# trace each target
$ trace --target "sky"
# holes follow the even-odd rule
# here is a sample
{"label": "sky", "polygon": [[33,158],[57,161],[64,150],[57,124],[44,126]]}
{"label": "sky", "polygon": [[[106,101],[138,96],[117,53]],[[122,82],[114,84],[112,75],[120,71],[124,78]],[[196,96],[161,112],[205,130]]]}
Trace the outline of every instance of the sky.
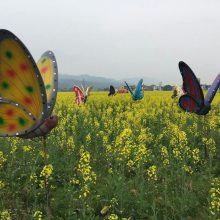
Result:
{"label": "sky", "polygon": [[211,83],[220,71],[220,0],[214,0],[93,0],[0,0],[1,9],[0,20],[0,28],[10,30],[26,45],[36,61],[37,61],[43,52],[49,49],[54,52],[58,63],[59,73],[75,75],[86,74],[110,78],[119,79],[134,77],[148,77],[156,79],[166,84],[181,84],[182,80],[177,64],[181,60],[186,62],[200,79],[202,83]]}

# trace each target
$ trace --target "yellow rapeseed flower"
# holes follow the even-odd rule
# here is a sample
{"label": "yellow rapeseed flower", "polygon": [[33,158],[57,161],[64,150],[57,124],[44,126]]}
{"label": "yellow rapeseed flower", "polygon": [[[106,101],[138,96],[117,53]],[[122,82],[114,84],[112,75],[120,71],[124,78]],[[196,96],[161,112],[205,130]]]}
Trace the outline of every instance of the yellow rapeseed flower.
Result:
{"label": "yellow rapeseed flower", "polygon": [[3,210],[1,213],[1,219],[0,220],[11,220],[11,218],[10,214],[8,210]]}
{"label": "yellow rapeseed flower", "polygon": [[148,179],[151,180],[155,180],[156,182],[157,178],[157,166],[155,165],[151,166],[147,169],[147,171]]}
{"label": "yellow rapeseed flower", "polygon": [[42,220],[43,218],[43,213],[42,212],[38,210],[39,211],[35,211],[34,216],[33,214],[34,219],[38,220]]}
{"label": "yellow rapeseed flower", "polygon": [[23,150],[24,152],[28,152],[32,151],[32,147],[29,145],[25,145],[27,146],[23,146]]}
{"label": "yellow rapeseed flower", "polygon": [[120,218],[116,215],[118,214],[111,214],[110,216],[109,214],[108,220],[118,220]]}

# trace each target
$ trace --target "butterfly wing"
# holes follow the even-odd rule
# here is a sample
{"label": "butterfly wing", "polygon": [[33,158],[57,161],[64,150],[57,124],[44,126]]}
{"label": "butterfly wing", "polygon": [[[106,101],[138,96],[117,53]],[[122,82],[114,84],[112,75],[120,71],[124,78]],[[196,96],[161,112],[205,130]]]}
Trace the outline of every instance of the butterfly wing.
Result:
{"label": "butterfly wing", "polygon": [[[19,108],[23,109],[25,112],[29,112],[35,121],[34,124],[27,123],[28,126],[25,127],[25,133],[31,132],[33,130],[46,118],[47,108],[47,103],[46,92],[44,86],[44,84],[36,64],[27,48],[25,46],[15,35],[10,32],[6,30],[0,30],[0,95],[1,101],[6,100],[15,103],[13,104],[21,107],[17,108],[13,108],[15,112],[18,117],[21,112]],[[8,117],[4,118],[4,114],[2,115],[4,121],[8,120]],[[8,135],[3,132],[1,135]],[[4,106],[8,107],[8,105],[4,104]]]}
{"label": "butterfly wing", "polygon": [[6,100],[0,100],[0,136],[16,136],[23,135],[27,133],[28,133],[28,129],[33,127],[36,123],[36,121],[32,114],[18,104],[12,101]]}
{"label": "butterfly wing", "polygon": [[136,99],[142,99],[144,95],[142,88],[143,80],[144,79],[140,79],[138,83],[134,92],[134,96],[133,94],[134,99],[138,100]]}
{"label": "butterfly wing", "polygon": [[108,96],[113,95],[115,94],[115,90],[114,86],[110,85],[110,88]]}
{"label": "butterfly wing", "polygon": [[186,94],[186,95],[181,96],[179,100],[179,104],[181,108],[185,111],[193,113],[198,113],[201,109],[201,104],[195,99],[191,96]]}
{"label": "butterfly wing", "polygon": [[90,87],[87,87],[86,92],[86,96],[89,96],[92,89],[92,86],[88,86]]}
{"label": "butterfly wing", "polygon": [[85,98],[83,92],[82,91],[78,86],[74,86],[73,89],[73,90],[75,93],[75,103],[79,105],[82,101],[83,103]]}
{"label": "butterfly wing", "polygon": [[133,96],[133,92],[129,85],[128,85],[126,81],[125,82],[126,86],[132,96]]}
{"label": "butterfly wing", "polygon": [[57,93],[58,87],[58,71],[56,59],[52,51],[46,51],[41,57],[38,62],[37,65],[43,80],[46,92],[47,98],[47,116],[49,117],[51,114],[53,110],[56,100]]}
{"label": "butterfly wing", "polygon": [[191,96],[201,105],[205,104],[204,103],[204,96],[199,82],[195,75],[188,65],[182,61],[179,62],[179,67],[183,80],[183,88],[186,94]]}
{"label": "butterfly wing", "polygon": [[219,76],[217,76],[209,89],[207,95],[206,93],[205,102],[206,103],[212,104],[211,103],[217,91],[220,86],[220,74],[217,75]]}

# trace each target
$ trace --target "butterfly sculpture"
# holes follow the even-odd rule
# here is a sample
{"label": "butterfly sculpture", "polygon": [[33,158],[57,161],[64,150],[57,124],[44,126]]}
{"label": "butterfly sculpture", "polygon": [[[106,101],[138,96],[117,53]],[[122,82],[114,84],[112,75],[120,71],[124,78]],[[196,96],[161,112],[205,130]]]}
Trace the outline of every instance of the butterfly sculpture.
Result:
{"label": "butterfly sculpture", "polygon": [[120,87],[117,91],[117,93],[121,94],[128,93],[128,90],[126,88],[122,87]]}
{"label": "butterfly sculpture", "polygon": [[75,86],[74,85],[73,90],[75,93],[75,103],[78,105],[82,103],[84,103],[85,104],[87,100],[89,95],[92,88],[91,86],[89,87],[87,87],[86,91],[82,85],[82,89],[77,86]]}
{"label": "butterfly sculpture", "polygon": [[132,98],[134,101],[139,100],[141,100],[144,96],[143,90],[142,89],[143,79],[140,79],[134,91],[133,92],[129,85],[125,82],[126,85],[129,91],[132,96]]}
{"label": "butterfly sculpture", "polygon": [[45,52],[41,57],[37,64],[35,62],[29,51],[25,46],[14,34],[7,30],[0,30],[0,136],[16,136],[24,138],[32,138],[40,136],[44,136],[50,132],[58,123],[58,119],[57,115],[51,116],[55,104],[57,92],[58,72],[56,60],[54,54],[50,51]]}
{"label": "butterfly sculpture", "polygon": [[114,86],[110,85],[110,87],[109,91],[108,96],[112,96],[116,94],[116,88],[115,90]]}
{"label": "butterfly sculpture", "polygon": [[174,99],[183,95],[184,93],[181,87],[179,86],[174,86],[173,93],[171,97],[173,99]]}
{"label": "butterfly sculpture", "polygon": [[206,115],[211,109],[211,103],[220,85],[220,74],[218,74],[218,75],[212,84],[205,97],[204,99],[204,95],[202,89],[198,80],[193,72],[187,64],[182,61],[179,62],[179,67],[183,80],[183,89],[185,93],[185,94],[180,97],[179,102],[180,107],[184,110],[188,112],[195,113],[199,115]]}

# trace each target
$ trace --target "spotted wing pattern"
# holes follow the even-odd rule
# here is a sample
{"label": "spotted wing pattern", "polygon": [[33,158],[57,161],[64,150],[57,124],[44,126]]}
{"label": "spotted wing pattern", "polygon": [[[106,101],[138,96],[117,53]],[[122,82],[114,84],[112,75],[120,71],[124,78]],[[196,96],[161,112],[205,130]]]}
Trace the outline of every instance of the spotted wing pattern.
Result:
{"label": "spotted wing pattern", "polygon": [[24,109],[16,103],[10,101],[4,100],[0,100],[0,136],[13,136],[27,133],[27,129],[30,128],[34,126],[36,122],[31,114]]}
{"label": "spotted wing pattern", "polygon": [[58,84],[58,71],[56,59],[52,51],[46,51],[41,57],[37,64],[39,70],[43,79],[47,96],[47,105],[48,109],[47,112],[47,116],[50,116],[53,110],[55,103],[57,94]]}
{"label": "spotted wing pattern", "polygon": [[[25,46],[15,35],[10,32],[6,30],[0,30],[0,98],[1,110],[0,117],[2,122],[5,122],[1,124],[1,132],[0,136],[17,134],[18,135],[30,132],[38,126],[45,119],[47,110],[47,103],[46,94],[43,81],[41,77],[38,69],[31,55]],[[13,111],[13,126],[11,125],[9,116]],[[29,115],[35,121],[31,122]],[[23,126],[24,127],[18,127],[23,123]],[[10,114],[8,115],[6,114],[7,110]],[[10,124],[11,129],[7,129]],[[23,119],[27,122],[24,124]]]}

